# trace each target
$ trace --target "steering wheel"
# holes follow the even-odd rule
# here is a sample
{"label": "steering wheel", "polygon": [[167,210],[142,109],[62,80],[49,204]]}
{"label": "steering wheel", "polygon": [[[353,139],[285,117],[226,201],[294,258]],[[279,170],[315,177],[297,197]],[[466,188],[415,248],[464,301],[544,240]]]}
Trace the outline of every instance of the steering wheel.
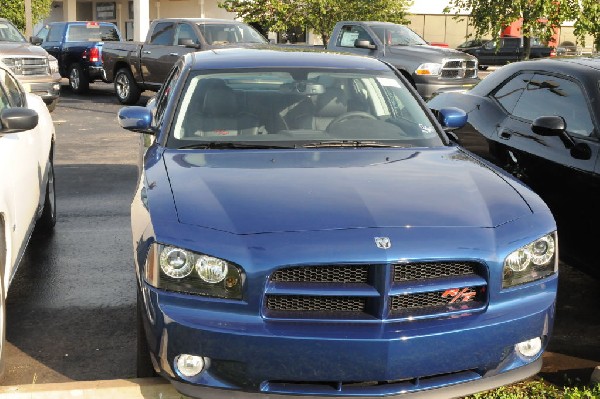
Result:
{"label": "steering wheel", "polygon": [[367,119],[377,120],[377,117],[376,117],[369,113],[361,111],[352,111],[343,114],[339,116],[332,120],[328,126],[328,128],[337,123],[339,123],[347,120],[356,118]]}

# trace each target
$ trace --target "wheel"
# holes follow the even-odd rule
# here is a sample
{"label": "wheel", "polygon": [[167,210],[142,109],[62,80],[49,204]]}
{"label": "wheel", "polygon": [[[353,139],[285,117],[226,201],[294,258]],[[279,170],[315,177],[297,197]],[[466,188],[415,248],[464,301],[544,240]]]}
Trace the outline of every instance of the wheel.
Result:
{"label": "wheel", "polygon": [[52,112],[54,111],[56,107],[58,102],[58,98],[57,98],[48,103],[46,103],[47,109],[50,111],[48,112]]}
{"label": "wheel", "polygon": [[81,65],[76,63],[70,65],[68,72],[69,85],[74,93],[81,94],[87,92],[89,88],[89,82],[88,78],[85,74]]}
{"label": "wheel", "polygon": [[48,179],[46,186],[45,200],[42,213],[36,224],[36,230],[43,232],[47,232],[52,231],[56,223],[56,204],[55,183],[53,161],[53,150],[51,150],[49,161]]}
{"label": "wheel", "polygon": [[349,119],[361,118],[362,119],[370,119],[377,120],[377,118],[371,114],[366,112],[360,111],[352,111],[343,114],[337,117],[330,122],[327,129],[332,126],[338,123],[340,123]]}
{"label": "wheel", "polygon": [[153,367],[151,359],[148,345],[144,328],[142,315],[144,311],[144,307],[139,288],[137,290],[137,297],[136,320],[137,344],[136,369],[136,374],[138,378],[152,377],[157,375]]}
{"label": "wheel", "polygon": [[137,84],[130,70],[126,68],[123,68],[118,70],[115,76],[114,82],[114,86],[116,94],[118,99],[122,104],[131,105],[136,104],[139,99],[141,94],[141,90]]}

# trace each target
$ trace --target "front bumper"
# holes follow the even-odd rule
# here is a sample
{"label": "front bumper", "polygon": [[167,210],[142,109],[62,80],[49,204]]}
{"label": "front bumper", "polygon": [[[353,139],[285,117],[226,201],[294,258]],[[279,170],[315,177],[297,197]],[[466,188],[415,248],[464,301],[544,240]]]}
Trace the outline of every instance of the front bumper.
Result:
{"label": "front bumper", "polygon": [[447,81],[435,78],[433,79],[425,79],[422,81],[416,81],[415,83],[417,90],[422,97],[426,100],[430,99],[436,95],[443,92],[454,91],[467,91],[474,87],[481,79],[465,79],[457,81],[451,80],[445,80]]}
{"label": "front bumper", "polygon": [[30,77],[18,76],[19,80],[26,91],[39,95],[43,99],[45,103],[50,103],[60,97],[61,76],[58,73],[47,77]]}
{"label": "front bumper", "polygon": [[[541,355],[526,359],[515,353],[514,344],[535,337],[542,337],[544,348],[548,341],[554,316],[554,295],[551,291],[540,291],[519,309],[522,298],[476,315],[438,320],[426,320],[403,322],[345,323],[304,321],[294,322],[266,320],[259,316],[243,313],[244,304],[239,304],[241,312],[223,312],[220,301],[215,301],[214,307],[201,309],[196,304],[208,300],[164,292],[144,285],[143,292],[145,307],[144,323],[155,368],[181,392],[192,397],[217,398],[223,397],[221,389],[228,389],[227,396],[235,397],[230,392],[240,391],[239,397],[247,397],[249,392],[262,398],[273,395],[379,397],[398,395],[402,397],[425,397],[462,396],[521,380],[537,373],[541,366]],[[194,378],[183,378],[173,366],[176,356],[185,353],[210,358],[208,369]],[[542,284],[556,285],[556,278]]]}

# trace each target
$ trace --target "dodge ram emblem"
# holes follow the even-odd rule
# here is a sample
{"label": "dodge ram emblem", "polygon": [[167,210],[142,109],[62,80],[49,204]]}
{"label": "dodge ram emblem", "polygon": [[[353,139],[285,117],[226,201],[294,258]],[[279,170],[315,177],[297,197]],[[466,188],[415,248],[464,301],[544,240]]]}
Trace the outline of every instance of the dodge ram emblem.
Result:
{"label": "dodge ram emblem", "polygon": [[391,246],[391,240],[387,237],[375,237],[374,239],[377,247],[381,249],[389,249]]}

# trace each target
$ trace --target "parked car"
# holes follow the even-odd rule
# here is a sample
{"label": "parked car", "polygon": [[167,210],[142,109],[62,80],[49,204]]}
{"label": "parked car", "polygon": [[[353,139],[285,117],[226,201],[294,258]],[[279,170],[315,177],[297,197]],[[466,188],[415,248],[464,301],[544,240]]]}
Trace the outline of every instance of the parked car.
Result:
{"label": "parked car", "polygon": [[26,92],[8,66],[0,63],[0,257],[0,373],[4,366],[6,319],[6,309],[5,302],[9,286],[15,274],[24,253],[34,226],[41,232],[52,230],[56,221],[53,158],[53,152],[55,135],[54,126],[48,108],[39,96]]}
{"label": "parked car", "polygon": [[[600,173],[599,155],[600,149],[599,125],[600,111],[596,105],[600,99],[598,84],[600,77],[600,60],[591,58],[568,58],[519,62],[501,68],[488,76],[477,86],[468,92],[443,94],[428,103],[434,109],[456,106],[469,112],[469,126],[455,132],[465,147],[486,159],[502,167],[534,188],[550,206],[555,214],[561,231],[577,232],[594,230],[600,221],[600,215],[593,206],[599,199]],[[561,246],[566,249],[560,253],[569,257],[571,261],[598,273],[595,249],[595,235],[562,234]]]}
{"label": "parked car", "polygon": [[102,67],[102,48],[107,42],[122,41],[121,34],[116,25],[108,22],[81,21],[73,22],[55,22],[45,25],[32,40],[34,44],[39,44],[57,59],[59,63],[59,71],[61,76],[69,79],[69,84],[73,92],[81,94],[87,92],[89,88],[89,84],[99,80],[104,80],[104,71]]}
{"label": "parked car", "polygon": [[16,27],[8,20],[4,18],[0,18],[0,61],[10,68],[13,73],[19,80],[25,90],[36,94],[40,96],[46,104],[49,110],[53,112],[60,97],[60,84],[61,78],[58,71],[58,61],[44,50],[29,43]]}
{"label": "parked car", "polygon": [[103,54],[105,77],[108,82],[114,82],[115,92],[119,101],[124,104],[136,104],[144,90],[156,91],[160,88],[171,68],[180,56],[190,52],[210,50],[218,48],[263,45],[269,42],[259,32],[249,25],[237,21],[220,19],[200,18],[177,19],[167,18],[152,21],[145,42],[141,43],[127,42],[110,44],[105,44]]}
{"label": "parked car", "polygon": [[[478,59],[481,69],[487,69],[486,67],[490,65],[504,65],[508,63],[525,60],[524,41],[523,37],[503,37],[497,40],[490,40],[478,47],[473,47],[466,49],[462,49],[463,52],[473,55]],[[546,46],[537,38],[531,38],[530,54],[529,58],[532,59],[550,57],[554,48]]]}
{"label": "parked car", "polygon": [[418,91],[423,98],[427,99],[442,91],[455,90],[464,90],[472,87],[479,81],[478,77],[477,58],[452,49],[429,45],[416,33],[406,26],[392,23],[364,21],[340,21],[335,26],[326,48],[335,51],[349,52],[361,55],[374,57],[390,63],[400,70],[404,75]]}
{"label": "parked car", "polygon": [[[452,143],[411,85],[394,67],[371,57],[284,49],[235,49],[190,53],[177,62],[156,98],[147,105],[121,108],[117,118],[125,129],[152,135],[153,140],[145,153],[138,186],[131,207],[133,249],[138,295],[138,375],[157,373],[168,379],[181,393],[194,397],[246,397],[251,394],[288,395],[401,397],[406,393],[428,393],[432,397],[460,396],[526,378],[538,372],[552,330],[557,284],[556,224],[548,208],[536,194],[516,179]],[[439,110],[438,117],[446,128],[462,126],[467,116],[454,108]]]}

